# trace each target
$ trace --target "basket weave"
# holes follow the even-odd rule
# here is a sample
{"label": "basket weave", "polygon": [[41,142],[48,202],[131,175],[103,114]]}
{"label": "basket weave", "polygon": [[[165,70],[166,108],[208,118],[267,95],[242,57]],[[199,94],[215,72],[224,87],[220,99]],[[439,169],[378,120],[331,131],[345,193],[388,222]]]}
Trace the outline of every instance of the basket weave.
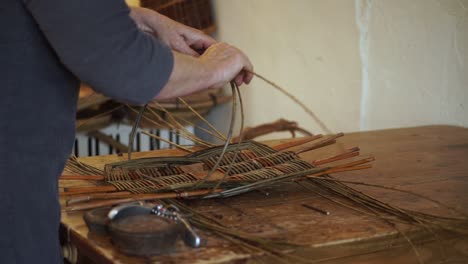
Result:
{"label": "basket weave", "polygon": [[212,7],[209,0],[141,0],[141,6],[158,11],[160,13],[186,25],[199,29],[207,33],[211,33],[215,30],[215,26],[212,13]]}

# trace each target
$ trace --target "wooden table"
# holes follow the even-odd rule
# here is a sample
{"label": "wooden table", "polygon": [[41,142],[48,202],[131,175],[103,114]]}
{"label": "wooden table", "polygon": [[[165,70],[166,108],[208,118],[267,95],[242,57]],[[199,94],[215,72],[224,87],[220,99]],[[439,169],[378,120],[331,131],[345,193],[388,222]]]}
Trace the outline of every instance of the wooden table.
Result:
{"label": "wooden table", "polygon": [[[418,259],[406,240],[393,228],[377,219],[360,214],[317,196],[293,183],[262,191],[258,191],[231,198],[189,202],[194,208],[216,217],[233,228],[263,237],[272,238],[310,246],[296,254],[312,259],[329,263],[417,263]],[[377,160],[371,170],[336,174],[336,178],[384,185],[412,191],[430,197],[468,213],[468,129],[449,126],[430,126],[424,127],[386,130],[349,134],[339,140],[346,147],[360,146],[363,154],[374,154]],[[116,251],[112,246],[109,238],[95,235],[89,232],[82,219],[83,212],[62,213],[63,232],[69,242],[78,248],[81,258],[99,263],[212,263],[249,262],[250,256],[229,245],[229,243],[218,238],[202,233],[208,243],[200,249],[191,249],[178,244],[178,252],[169,256],[154,257],[146,259],[126,256]],[[453,263],[468,263],[468,238],[441,235],[435,242],[434,237],[405,226],[404,232],[415,244],[420,259],[426,263],[439,263],[441,259]],[[352,186],[357,189],[370,194],[386,202],[403,207],[430,213],[446,213],[435,204],[406,194],[359,186]],[[101,168],[105,163],[125,159],[114,155],[85,158],[81,160]],[[312,160],[317,157],[324,157],[338,151],[336,147],[326,147],[304,157],[305,160]],[[133,157],[177,155],[182,153],[175,150],[163,150],[154,152],[136,153]],[[300,206],[303,202],[331,212],[328,216]]]}

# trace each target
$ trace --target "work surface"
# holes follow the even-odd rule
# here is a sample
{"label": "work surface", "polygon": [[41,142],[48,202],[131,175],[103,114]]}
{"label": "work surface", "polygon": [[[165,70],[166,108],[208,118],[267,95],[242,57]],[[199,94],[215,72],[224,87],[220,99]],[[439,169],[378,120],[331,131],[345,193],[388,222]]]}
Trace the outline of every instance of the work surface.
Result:
{"label": "work surface", "polygon": [[[382,221],[338,205],[292,183],[283,185],[230,198],[198,201],[189,201],[190,206],[214,217],[233,228],[264,237],[308,246],[295,254],[326,263],[417,263],[418,259],[427,263],[439,263],[443,259],[453,263],[466,263],[468,259],[468,238],[441,235],[437,239],[408,226],[399,228],[414,242],[415,248],[395,229]],[[339,179],[363,182],[388,186],[410,191],[427,196],[468,213],[468,129],[448,126],[432,126],[348,134],[338,141],[346,148],[359,146],[363,154],[372,154],[377,158],[372,169],[334,175]],[[201,248],[195,250],[179,244],[177,252],[169,256],[142,258],[125,256],[114,249],[108,237],[99,236],[89,232],[82,218],[83,212],[62,212],[62,223],[68,239],[84,255],[98,263],[112,262],[117,263],[203,263],[248,262],[251,257],[223,240],[206,233],[200,232],[207,243]],[[448,214],[446,210],[433,203],[408,194],[361,186],[351,186],[383,201],[401,207],[436,214]],[[114,155],[84,158],[80,160],[97,167],[125,158]],[[316,150],[311,156],[304,155],[302,159],[311,160],[339,152],[337,145]],[[181,155],[177,150],[161,150],[151,152],[135,153],[134,157]],[[329,216],[304,207],[303,203],[329,211]]]}

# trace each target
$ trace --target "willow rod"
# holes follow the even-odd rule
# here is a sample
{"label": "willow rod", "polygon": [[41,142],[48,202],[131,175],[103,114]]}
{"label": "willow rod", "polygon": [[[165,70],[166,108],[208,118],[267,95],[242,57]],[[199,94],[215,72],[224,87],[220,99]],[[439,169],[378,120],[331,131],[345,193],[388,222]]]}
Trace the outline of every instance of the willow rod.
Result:
{"label": "willow rod", "polygon": [[[158,120],[164,124],[169,128],[175,130],[177,134],[183,137],[201,145],[208,146],[213,146],[209,143],[203,141],[191,133],[186,130],[183,126],[178,127],[173,124],[170,123],[162,118],[155,112],[150,108],[152,107],[147,107],[148,111],[152,113]],[[144,114],[143,117],[144,118],[149,122],[157,126],[161,125],[157,123],[148,117],[147,118]],[[130,109],[135,112],[138,113],[138,111],[129,106]]]}
{"label": "willow rod", "polygon": [[274,149],[278,151],[282,151],[293,147],[307,143],[323,137],[323,135],[319,134],[320,135],[308,136],[310,137],[305,137],[301,139],[290,142],[286,142],[272,147]]}
{"label": "willow rod", "polygon": [[236,118],[237,104],[237,95],[238,97],[237,90],[233,87],[235,86],[231,86],[232,94],[232,102],[231,120],[227,137],[224,145],[219,157],[214,165],[206,176],[198,183],[193,186],[196,187],[205,182],[206,182],[217,169],[226,152],[230,142],[233,136],[233,132]]}
{"label": "willow rod", "polygon": [[102,193],[98,193],[86,195],[79,195],[69,198],[66,202],[67,207],[69,205],[83,202],[87,202],[92,200],[107,199],[124,198],[128,198],[134,195],[130,192],[126,191],[118,191],[120,192]]}
{"label": "willow rod", "polygon": [[[163,111],[171,121],[173,124],[172,128],[173,127],[178,131],[179,131],[183,132],[186,136],[188,138],[201,145],[203,145],[207,147],[210,147],[215,146],[211,143],[203,140],[196,136],[192,133],[187,130],[180,122],[178,122],[171,112],[166,109],[159,104],[158,102],[154,102],[154,104],[157,104],[161,111]],[[158,118],[159,121],[162,121],[169,125],[170,123],[164,120],[160,115],[150,108],[149,110],[154,116]]]}
{"label": "willow rod", "polygon": [[209,130],[197,125],[194,123],[182,117],[178,116],[174,116],[175,118],[180,120],[191,126],[204,132],[212,136],[224,141],[226,139],[224,138],[223,138],[212,131]]}
{"label": "willow rod", "polygon": [[59,180],[88,180],[97,181],[101,181],[105,180],[105,177],[102,175],[61,175],[60,177],[59,175]]}
{"label": "willow rod", "polygon": [[312,164],[316,166],[321,165],[327,163],[333,162],[344,159],[350,158],[356,156],[360,155],[359,154],[360,149],[357,147],[346,150],[345,152],[344,152],[334,156],[326,158],[313,161]]}
{"label": "willow rod", "polygon": [[85,124],[94,119],[96,119],[102,116],[104,116],[113,112],[123,107],[123,105],[120,105],[112,109],[105,112],[104,112],[92,117],[85,120],[79,124],[76,125],[75,129],[77,130],[83,126]]}
{"label": "willow rod", "polygon": [[[155,112],[154,114],[155,116],[158,120],[159,121],[165,125],[170,129],[176,130],[176,133],[187,139],[197,142],[198,141],[191,136],[187,134],[180,132],[184,132],[185,131],[181,131],[176,127],[172,124],[168,122],[160,117]],[[143,115],[143,118],[149,122],[159,127],[161,124],[156,123],[155,121],[145,115]],[[128,105],[129,109],[138,114],[138,112],[137,110],[130,106],[129,107]],[[151,108],[149,106],[148,111],[153,112]]]}
{"label": "willow rod", "polygon": [[147,104],[145,104],[140,111],[132,127],[131,134],[130,132],[129,139],[128,158],[128,160],[131,160],[131,155],[133,151],[134,141],[136,134],[137,129],[139,125],[144,112],[147,107]]}
{"label": "willow rod", "polygon": [[[327,181],[338,182],[348,184],[359,185],[376,188],[404,193],[412,195],[431,202],[438,205],[438,206],[446,208],[455,212],[462,215],[466,216],[466,214],[460,211],[455,208],[433,199],[427,196],[422,195],[414,192],[396,188],[388,186],[383,185],[373,184],[362,182],[353,181],[337,179],[330,177],[326,177],[328,178],[321,178],[317,180],[323,181]],[[445,217],[443,218],[447,218],[451,220],[458,220],[463,221],[467,219],[463,218]]]}
{"label": "willow rod", "polygon": [[232,89],[237,91],[239,99],[240,111],[241,117],[241,121],[239,137],[238,144],[237,142],[235,153],[228,167],[223,176],[216,184],[212,189],[213,192],[223,183],[227,175],[229,175],[229,174],[238,155],[240,146],[242,142],[243,137],[244,123],[244,118],[245,118],[244,114],[244,110],[242,98],[239,88],[235,82],[231,81],[230,85]]}
{"label": "willow rod", "polygon": [[272,86],[295,102],[296,103],[317,122],[321,129],[327,133],[332,134],[332,132],[317,115],[306,106],[303,102],[298,99],[293,95],[277,84],[271,81],[265,77],[255,72],[246,70],[246,71],[251,73],[255,76],[261,79]]}
{"label": "willow rod", "polygon": [[217,129],[207,120],[194,109],[183,99],[179,97],[178,96],[178,100],[179,100],[185,105],[201,120],[206,124],[217,134],[224,140],[227,140],[226,136],[224,135]]}
{"label": "willow rod", "polygon": [[300,150],[296,152],[298,154],[306,152],[319,148],[323,147],[336,143],[336,139],[345,135],[342,133],[338,133],[338,134],[331,136],[321,141],[316,143],[313,145]]}
{"label": "willow rod", "polygon": [[194,151],[188,148],[184,147],[169,140],[167,140],[163,138],[153,134],[146,131],[140,131],[144,134],[150,137],[160,140],[169,144],[176,147],[177,148],[182,150],[186,152],[193,153]]}
{"label": "willow rod", "polygon": [[139,201],[152,200],[162,199],[177,198],[182,198],[198,196],[202,196],[207,194],[211,192],[211,190],[196,190],[194,191],[190,191],[179,193],[171,193],[149,194],[138,194],[127,198],[113,199],[106,200],[93,202],[84,203],[72,206],[66,206],[64,211],[74,211],[90,209],[108,206],[124,203],[135,202]]}

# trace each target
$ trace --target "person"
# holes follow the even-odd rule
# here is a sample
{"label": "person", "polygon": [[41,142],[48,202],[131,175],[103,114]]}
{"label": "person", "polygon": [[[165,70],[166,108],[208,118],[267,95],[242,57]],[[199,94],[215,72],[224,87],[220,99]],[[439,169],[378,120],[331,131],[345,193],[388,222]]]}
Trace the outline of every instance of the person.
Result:
{"label": "person", "polygon": [[153,99],[165,99],[184,95],[204,89],[220,87],[232,80],[239,84],[250,83],[252,66],[246,55],[238,49],[225,43],[219,43],[199,31],[180,24],[152,11],[141,8],[129,8],[123,0],[3,0],[0,4],[0,78],[1,82],[0,115],[0,263],[62,263],[58,238],[60,211],[58,199],[58,178],[71,151],[74,138],[74,126],[79,80],[88,84],[97,91],[115,99],[135,104],[143,104]]}

